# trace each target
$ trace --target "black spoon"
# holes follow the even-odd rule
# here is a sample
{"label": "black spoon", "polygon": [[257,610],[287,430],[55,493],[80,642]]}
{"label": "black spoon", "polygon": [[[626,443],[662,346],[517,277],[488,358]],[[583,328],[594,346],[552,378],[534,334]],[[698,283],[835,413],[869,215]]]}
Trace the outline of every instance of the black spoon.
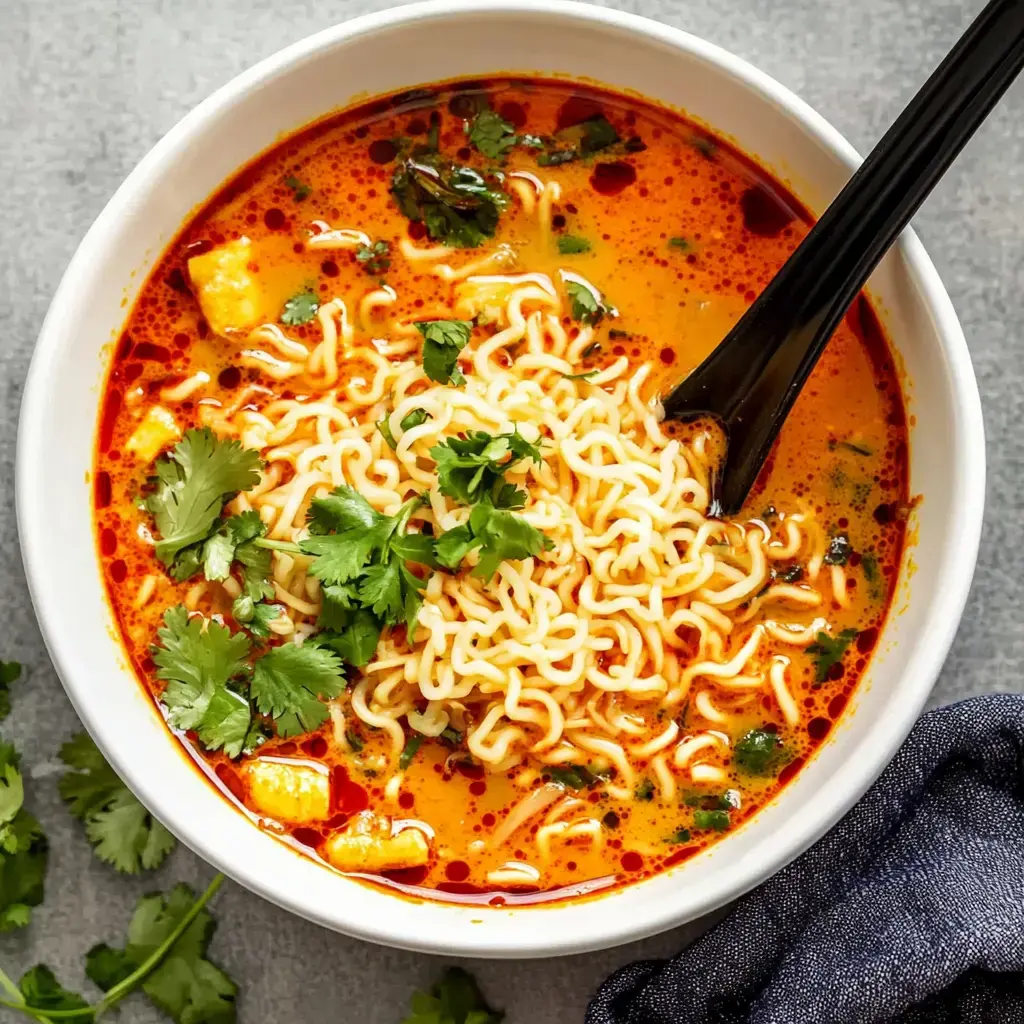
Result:
{"label": "black spoon", "polygon": [[714,489],[713,514],[735,514],[742,506],[795,400],[843,315],[887,250],[1024,65],[1024,0],[992,0],[910,103],[777,274],[713,353],[663,400],[666,418],[686,419],[709,414],[722,423],[728,444]]}

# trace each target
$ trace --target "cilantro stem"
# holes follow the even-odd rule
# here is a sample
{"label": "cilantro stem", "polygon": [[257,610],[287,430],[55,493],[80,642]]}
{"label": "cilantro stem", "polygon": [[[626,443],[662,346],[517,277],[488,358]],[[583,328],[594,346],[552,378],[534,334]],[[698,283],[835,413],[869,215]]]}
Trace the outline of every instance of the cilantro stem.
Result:
{"label": "cilantro stem", "polygon": [[63,1020],[98,1017],[132,992],[158,965],[221,886],[226,877],[219,872],[174,929],[146,960],[127,977],[109,989],[100,1001],[93,1005],[73,1010],[49,1010],[27,1005],[21,992],[0,969],[0,985],[20,1001],[18,1002],[0,1001],[0,1005],[19,1010],[40,1021]]}
{"label": "cilantro stem", "polygon": [[289,553],[298,555],[303,553],[299,545],[293,542],[269,539],[264,537],[257,537],[251,543],[261,548]]}

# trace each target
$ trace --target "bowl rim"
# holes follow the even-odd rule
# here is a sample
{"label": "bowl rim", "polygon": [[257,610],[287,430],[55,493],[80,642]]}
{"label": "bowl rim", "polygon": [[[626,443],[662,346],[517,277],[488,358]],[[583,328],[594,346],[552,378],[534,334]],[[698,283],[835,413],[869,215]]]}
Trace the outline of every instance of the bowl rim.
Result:
{"label": "bowl rim", "polygon": [[[931,642],[916,654],[914,679],[904,682],[900,701],[878,726],[870,757],[848,767],[817,811],[808,814],[775,845],[774,855],[742,873],[723,872],[683,907],[670,900],[636,920],[613,911],[573,941],[547,939],[538,931],[530,946],[502,938],[498,929],[430,939],[421,932],[410,938],[404,915],[382,915],[379,921],[342,921],[319,905],[315,894],[272,884],[210,839],[202,822],[174,820],[169,827],[183,842],[220,871],[270,901],[305,918],[356,937],[400,948],[480,957],[539,956],[595,950],[647,937],[718,908],[774,875],[828,831],[862,796],[897,750],[923,708],[949,650],[966,602],[981,539],[983,503],[965,497],[985,493],[985,445],[981,403],[967,345],[954,309],[935,268],[913,230],[906,229],[897,244],[925,308],[931,314],[947,360],[951,404],[960,416],[953,427],[966,458],[956,469],[963,484],[953,499],[960,523],[958,543],[947,550],[946,578],[952,585],[937,602],[926,625]],[[749,90],[781,108],[804,132],[853,171],[861,161],[859,155],[835,128],[787,87],[726,50],[689,33],[634,14],[568,0],[427,0],[357,17],[304,38],[271,55],[227,82],[185,115],[147,153],[118,188],[82,239],[64,274],[41,327],[24,388],[16,451],[16,510],[22,553],[29,589],[46,647],[74,708],[114,768],[149,807],[161,807],[159,787],[134,775],[119,754],[114,730],[88,699],[88,680],[77,679],[73,653],[51,624],[46,572],[51,539],[41,527],[31,504],[47,465],[38,456],[46,414],[47,371],[66,345],[67,312],[91,255],[156,172],[169,163],[199,125],[227,113],[248,95],[339,43],[400,25],[469,14],[562,16],[617,30],[665,44],[717,67]],[[225,813],[239,813],[225,802]]]}

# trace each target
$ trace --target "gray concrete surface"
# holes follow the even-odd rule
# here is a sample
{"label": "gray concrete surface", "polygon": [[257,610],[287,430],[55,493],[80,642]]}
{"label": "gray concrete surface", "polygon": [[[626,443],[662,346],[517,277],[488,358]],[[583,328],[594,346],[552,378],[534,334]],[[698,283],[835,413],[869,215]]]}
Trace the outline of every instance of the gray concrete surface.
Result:
{"label": "gray concrete surface", "polygon": [[[184,112],[239,71],[295,39],[359,13],[391,5],[384,0],[322,0],[318,3],[232,0],[0,0],[0,657],[20,659],[30,670],[3,733],[18,742],[34,775],[29,798],[53,841],[46,904],[27,931],[0,938],[0,964],[13,973],[37,961],[49,962],[68,983],[81,984],[81,954],[97,940],[118,941],[138,893],[180,880],[203,882],[211,870],[183,848],[154,876],[125,882],[97,863],[60,805],[49,769],[58,746],[78,725],[45,654],[26,593],[16,536],[13,483],[16,423],[22,384],[38,327],[64,267],[88,225],[132,166]],[[1019,85],[1001,104],[915,220],[963,322],[981,385],[989,449],[988,510],[980,566],[963,624],[934,696],[936,704],[987,691],[1019,689],[1024,643],[1020,617],[1024,571],[1024,521],[1019,490],[1024,468],[1024,352],[1017,340],[1024,311],[1024,96]],[[634,0],[616,5],[686,29],[739,53],[801,94],[865,152],[968,23],[982,0],[717,0]],[[412,988],[431,979],[443,964],[436,958],[377,948],[335,935],[286,914],[230,883],[218,897],[215,955],[241,984],[240,1019],[248,1024],[398,1024]],[[610,970],[633,958],[670,954],[693,932],[682,930],[617,950],[547,961],[472,964],[494,1003],[507,1009],[509,1024],[557,1024],[580,1019],[589,993]],[[160,1017],[139,997],[124,1006],[124,1024],[156,1021]]]}

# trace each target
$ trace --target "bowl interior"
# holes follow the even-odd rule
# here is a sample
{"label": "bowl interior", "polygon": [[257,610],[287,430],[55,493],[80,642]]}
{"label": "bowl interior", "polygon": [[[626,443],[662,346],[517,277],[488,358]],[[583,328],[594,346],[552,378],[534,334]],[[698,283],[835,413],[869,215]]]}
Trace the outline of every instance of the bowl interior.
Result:
{"label": "bowl interior", "polygon": [[[884,262],[870,284],[906,372],[911,423],[911,489],[925,499],[916,510],[901,588],[868,679],[832,740],[777,801],[746,826],[688,864],[644,883],[587,902],[527,909],[451,906],[406,901],[332,873],[257,830],[202,779],[171,737],[123,658],[97,568],[91,522],[90,468],[98,399],[108,350],[145,275],[191,211],[241,165],[291,130],[360,98],[442,79],[517,71],[585,77],[682,109],[726,136],[783,180],[809,208],[819,212],[844,183],[857,156],[826,123],[774,82],[723,52],[684,34],[624,14],[572,4],[472,0],[401,8],[335,28],[280,53],[228,85],[179,124],[140,164],[94,225],[68,270],[43,329],[26,390],[19,447],[18,509],[28,576],[49,649],[78,712],[114,766],[151,809],[190,846],[239,881],[288,909],[347,933],[403,947],[480,956],[525,956],[592,949],[641,937],[712,910],[770,875],[828,829],[876,777],[912,724],[934,681],[960,616],[976,553],[985,483],[980,411],[969,359],[954,313],[921,247],[909,234]],[[49,541],[61,536],[59,561]]]}

